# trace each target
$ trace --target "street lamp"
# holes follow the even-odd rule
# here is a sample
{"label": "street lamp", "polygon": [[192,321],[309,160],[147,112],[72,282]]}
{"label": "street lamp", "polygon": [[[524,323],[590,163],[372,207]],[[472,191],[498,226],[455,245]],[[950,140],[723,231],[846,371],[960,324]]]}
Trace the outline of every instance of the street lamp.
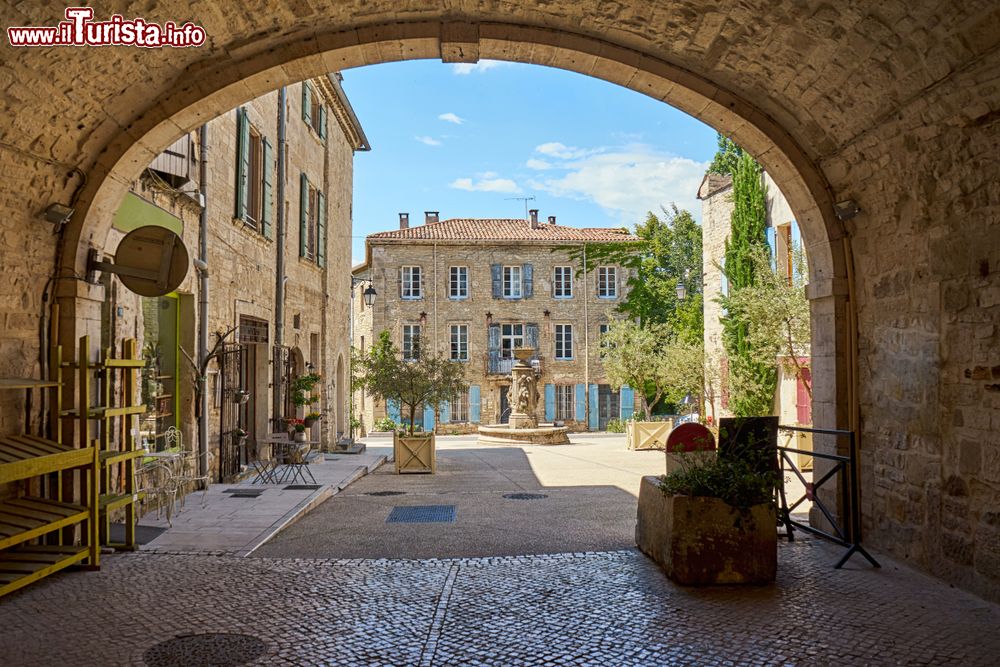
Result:
{"label": "street lamp", "polygon": [[676,296],[678,301],[683,301],[686,297],[687,290],[685,285],[682,281],[678,281],[676,288]]}
{"label": "street lamp", "polygon": [[373,286],[369,285],[363,292],[363,297],[365,304],[369,307],[373,307],[377,294],[377,293]]}

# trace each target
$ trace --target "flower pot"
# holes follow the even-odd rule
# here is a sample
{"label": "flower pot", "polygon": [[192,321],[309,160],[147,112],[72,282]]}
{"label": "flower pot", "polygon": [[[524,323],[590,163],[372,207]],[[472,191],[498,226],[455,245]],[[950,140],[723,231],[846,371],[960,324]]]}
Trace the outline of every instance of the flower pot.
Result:
{"label": "flower pot", "polygon": [[306,442],[307,438],[307,435],[305,431],[293,431],[293,442]]}
{"label": "flower pot", "polygon": [[772,584],[776,575],[777,547],[776,513],[773,503],[763,503],[744,510],[731,506],[717,498],[686,496],[667,496],[660,490],[658,477],[648,476],[642,478],[638,507],[636,541],[640,550],[660,565],[669,578],[684,585]]}
{"label": "flower pot", "polygon": [[310,428],[319,421],[319,418],[311,418],[307,417],[304,419],[304,423],[307,428]]}
{"label": "flower pot", "polygon": [[395,433],[394,438],[394,450],[395,468],[397,474],[410,473],[432,473],[436,472],[435,438],[433,433],[421,435],[406,436]]}

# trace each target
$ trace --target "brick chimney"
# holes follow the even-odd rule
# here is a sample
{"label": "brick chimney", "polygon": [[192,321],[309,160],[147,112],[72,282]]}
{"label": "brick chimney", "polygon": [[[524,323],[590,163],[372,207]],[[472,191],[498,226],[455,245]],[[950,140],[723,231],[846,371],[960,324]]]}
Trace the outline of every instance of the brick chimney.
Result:
{"label": "brick chimney", "polygon": [[399,215],[399,227],[402,231],[402,229],[408,229],[409,225],[409,214],[400,212]]}
{"label": "brick chimney", "polygon": [[539,209],[532,209],[528,211],[530,216],[529,220],[530,226],[533,230],[538,228],[538,217]]}
{"label": "brick chimney", "polygon": [[556,224],[556,216],[552,215],[548,216],[548,222],[551,226]]}
{"label": "brick chimney", "polygon": [[439,211],[425,211],[425,224],[437,223],[439,220]]}

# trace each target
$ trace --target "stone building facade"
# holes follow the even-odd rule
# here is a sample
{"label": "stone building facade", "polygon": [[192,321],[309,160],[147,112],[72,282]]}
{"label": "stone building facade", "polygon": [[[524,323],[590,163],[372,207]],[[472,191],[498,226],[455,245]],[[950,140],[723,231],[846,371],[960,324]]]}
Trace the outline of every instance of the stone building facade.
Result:
{"label": "stone building facade", "polygon": [[[428,405],[414,421],[443,433],[474,431],[478,424],[505,423],[510,412],[509,391],[514,348],[524,346],[536,349],[532,362],[536,369],[540,396],[535,417],[540,422],[564,424],[573,430],[603,430],[610,420],[630,417],[635,407],[635,394],[628,386],[615,391],[609,385],[601,366],[599,338],[604,327],[618,316],[617,307],[626,296],[629,274],[620,266],[585,266],[585,254],[571,260],[571,248],[581,252],[584,245],[635,239],[623,230],[559,226],[553,216],[543,223],[534,209],[528,219],[438,219],[437,212],[426,212],[424,225],[410,225],[409,214],[400,214],[400,229],[371,235],[366,240],[366,262],[355,268],[356,285],[354,299],[356,348],[364,350],[386,329],[405,356],[420,352],[440,355],[466,365],[470,392],[441,407],[437,414]],[[364,431],[372,430],[373,421],[387,414],[400,421],[398,407],[379,404],[359,393],[355,398]],[[369,281],[379,294],[373,309],[365,307],[360,294]]]}
{"label": "stone building facade", "polygon": [[[280,91],[269,92],[207,123],[207,283],[209,350],[224,333],[223,353],[208,366],[208,461],[213,479],[229,478],[255,454],[257,441],[282,427],[280,417],[303,417],[306,410],[320,412],[323,417],[310,433],[325,448],[347,434],[349,413],[349,275],[354,151],[369,149],[364,134],[335,75],[312,79],[286,88],[284,201],[279,200],[278,161]],[[201,272],[193,261],[199,255],[200,189],[199,167],[203,149],[198,132],[182,137],[156,159],[133,186],[115,217],[113,247],[127,230],[144,223],[171,227],[181,235],[193,263],[183,283],[171,295],[146,299],[126,290],[110,273],[102,276],[108,294],[102,314],[102,336],[106,344],[136,336],[157,381],[143,380],[143,397],[150,411],[139,430],[152,448],[161,446],[160,437],[170,425],[180,429],[186,442],[195,443],[197,429],[192,360],[197,358]],[[310,371],[320,374],[319,404],[306,408],[293,406],[289,398],[289,381]],[[249,447],[242,451],[237,440],[245,430]],[[250,394],[245,403],[235,404],[244,391]],[[284,208],[284,228],[279,222],[279,208]],[[278,271],[279,254],[283,263],[283,276]]]}
{"label": "stone building facade", "polygon": [[[699,187],[698,197],[702,202],[703,284],[704,344],[706,364],[706,383],[705,414],[714,420],[733,415],[728,409],[728,392],[726,388],[728,367],[722,341],[722,319],[724,312],[718,300],[720,295],[728,294],[728,284],[723,272],[725,244],[730,232],[733,209],[731,176],[708,173]],[[770,175],[765,172],[763,176],[766,192],[768,242],[771,248],[774,270],[791,280],[795,265],[793,254],[801,245],[800,230],[787,200]],[[775,392],[774,411],[782,424],[812,425],[811,404],[808,391],[793,371],[778,359],[778,385]],[[809,349],[802,349],[799,362],[808,366]],[[805,382],[812,381],[807,367]]]}

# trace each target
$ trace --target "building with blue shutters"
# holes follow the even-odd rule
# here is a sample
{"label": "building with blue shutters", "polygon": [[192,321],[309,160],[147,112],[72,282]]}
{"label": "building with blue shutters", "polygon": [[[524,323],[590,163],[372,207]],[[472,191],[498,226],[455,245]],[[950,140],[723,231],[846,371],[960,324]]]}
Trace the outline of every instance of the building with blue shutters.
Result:
{"label": "building with blue shutters", "polygon": [[[399,229],[367,236],[365,262],[355,268],[356,285],[353,302],[355,348],[363,351],[386,329],[405,357],[430,352],[466,365],[470,392],[438,407],[426,406],[420,412],[423,429],[446,433],[472,432],[480,424],[506,423],[510,413],[509,390],[515,347],[534,347],[532,362],[539,379],[538,421],[563,424],[574,430],[605,430],[610,420],[630,417],[635,408],[635,394],[629,387],[611,388],[604,374],[600,352],[600,337],[612,320],[622,316],[616,311],[628,291],[629,270],[613,265],[587,266],[583,246],[637,239],[623,229],[579,228],[556,224],[554,215],[541,222],[537,210],[531,210],[528,219],[439,219],[438,212],[426,212],[423,225],[411,225],[409,214],[400,213]],[[400,406],[379,404],[358,392],[354,400],[364,434],[371,430],[375,420],[386,415],[401,423]],[[379,295],[373,307],[366,306],[361,295],[369,281]]]}

